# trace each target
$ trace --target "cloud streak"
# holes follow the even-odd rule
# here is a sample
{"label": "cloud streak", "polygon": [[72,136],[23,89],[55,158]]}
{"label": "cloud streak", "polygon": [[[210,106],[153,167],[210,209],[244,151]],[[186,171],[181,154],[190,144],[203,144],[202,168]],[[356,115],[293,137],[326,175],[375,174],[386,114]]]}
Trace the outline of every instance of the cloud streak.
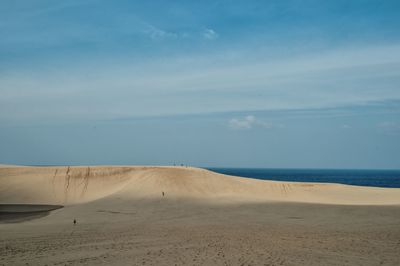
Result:
{"label": "cloud streak", "polygon": [[254,125],[256,121],[255,117],[251,115],[250,115],[243,118],[232,118],[229,122],[229,127],[233,129],[251,129]]}
{"label": "cloud streak", "polygon": [[[40,120],[42,116],[58,118],[71,116],[75,112],[82,112],[93,119],[102,118],[105,112],[110,116],[138,116],[170,114],[264,110],[276,110],[332,107],[365,104],[371,102],[400,99],[400,92],[398,88],[400,73],[400,46],[383,47],[352,50],[339,50],[325,54],[316,54],[298,58],[283,58],[279,60],[267,61],[262,59],[250,61],[244,57],[234,59],[235,65],[223,54],[210,56],[205,59],[197,56],[143,61],[137,63],[120,60],[112,63],[99,61],[94,64],[65,65],[62,70],[41,68],[27,72],[22,70],[17,71],[9,70],[0,74],[0,91],[2,95],[0,102],[0,120],[15,120],[36,119]],[[203,109],[206,101],[208,106],[207,110]]]}
{"label": "cloud streak", "polygon": [[[265,122],[258,119],[253,115],[247,115],[247,116],[240,118],[233,118],[229,120],[229,124],[228,124],[231,129],[238,130],[246,130],[251,129],[255,127],[268,128],[272,128],[273,126],[272,124],[268,123]],[[281,124],[280,127],[282,127]]]}
{"label": "cloud streak", "polygon": [[382,132],[386,134],[393,135],[399,135],[400,133],[400,123],[399,123],[392,121],[386,121],[379,124],[378,127],[380,130]]}
{"label": "cloud streak", "polygon": [[210,40],[214,40],[218,38],[220,36],[212,29],[206,28],[203,32],[203,37],[206,39]]}
{"label": "cloud streak", "polygon": [[[247,4],[241,4],[208,16],[196,11],[207,9],[208,5],[179,5],[180,9],[176,11],[175,5],[160,4],[165,12],[158,12],[150,6],[136,3],[125,6],[114,5],[106,2],[100,7],[86,3],[80,7],[48,4],[28,17],[31,7],[6,14],[7,4],[0,9],[0,53],[0,121],[40,121],[45,117],[51,120],[68,119],[101,119],[105,117],[116,117],[193,114],[237,111],[250,114],[255,110],[289,110],[313,108],[325,108],[366,104],[400,99],[400,42],[394,39],[379,43],[358,41],[347,45],[325,44],[318,45],[318,34],[311,39],[302,36],[291,39],[281,34],[273,35],[286,27],[297,26],[297,21],[288,21],[270,31],[264,30],[272,26],[266,15],[270,10],[267,4],[265,13],[260,9],[246,9]],[[243,20],[236,24],[234,19],[242,16]],[[93,12],[87,13],[79,11],[93,8]],[[326,25],[316,25],[316,29],[325,29]],[[104,14],[103,10],[111,11]]]}
{"label": "cloud streak", "polygon": [[144,34],[148,35],[151,39],[155,40],[159,40],[167,38],[178,38],[179,36],[177,33],[171,32],[166,31],[156,27],[155,26],[148,23],[143,23],[144,25],[144,31],[143,29]]}

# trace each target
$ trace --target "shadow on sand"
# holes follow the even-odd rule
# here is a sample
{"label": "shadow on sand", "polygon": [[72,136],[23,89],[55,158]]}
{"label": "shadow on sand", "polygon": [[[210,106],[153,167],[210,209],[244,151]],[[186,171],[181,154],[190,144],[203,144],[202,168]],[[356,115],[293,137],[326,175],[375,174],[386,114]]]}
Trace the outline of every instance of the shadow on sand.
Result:
{"label": "shadow on sand", "polygon": [[39,218],[49,215],[51,211],[64,207],[61,205],[55,205],[33,204],[0,204],[0,223],[15,223],[22,222]]}

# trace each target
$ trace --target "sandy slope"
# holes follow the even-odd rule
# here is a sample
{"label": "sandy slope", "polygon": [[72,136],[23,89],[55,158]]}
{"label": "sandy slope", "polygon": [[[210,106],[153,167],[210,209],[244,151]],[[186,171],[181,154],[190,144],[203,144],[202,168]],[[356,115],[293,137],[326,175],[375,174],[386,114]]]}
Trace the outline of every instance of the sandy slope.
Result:
{"label": "sandy slope", "polygon": [[215,173],[204,169],[180,167],[166,167],[94,166],[87,167],[0,167],[0,203],[58,204],[67,205],[81,203],[112,196],[129,199],[145,198],[150,199],[159,198],[163,191],[170,198],[186,198],[218,203],[257,202],[273,201],[288,202],[300,202],[334,204],[371,205],[387,205],[400,204],[400,189],[379,188],[352,186],[336,184],[306,183],[266,181],[224,175]]}
{"label": "sandy slope", "polygon": [[[222,175],[201,169],[176,167],[120,167],[99,166],[95,167],[0,167],[0,203],[6,211],[33,211],[47,206],[29,205],[19,205],[17,210],[13,204],[60,204],[66,207],[49,212],[29,213],[23,217],[18,213],[0,214],[0,265],[400,265],[400,204],[399,189],[370,188],[329,184],[318,184],[262,181]],[[73,226],[72,220],[77,218],[78,224]]]}

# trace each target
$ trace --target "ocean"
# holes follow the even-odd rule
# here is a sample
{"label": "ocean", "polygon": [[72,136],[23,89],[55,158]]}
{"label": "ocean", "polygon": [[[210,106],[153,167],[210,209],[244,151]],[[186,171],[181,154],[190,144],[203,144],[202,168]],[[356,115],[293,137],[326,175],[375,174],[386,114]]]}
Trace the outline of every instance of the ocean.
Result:
{"label": "ocean", "polygon": [[208,168],[208,169],[219,173],[250,178],[266,180],[286,181],[305,182],[339,183],[344,184],[362,186],[385,187],[400,188],[400,170],[359,170],[325,169],[274,169],[252,168]]}

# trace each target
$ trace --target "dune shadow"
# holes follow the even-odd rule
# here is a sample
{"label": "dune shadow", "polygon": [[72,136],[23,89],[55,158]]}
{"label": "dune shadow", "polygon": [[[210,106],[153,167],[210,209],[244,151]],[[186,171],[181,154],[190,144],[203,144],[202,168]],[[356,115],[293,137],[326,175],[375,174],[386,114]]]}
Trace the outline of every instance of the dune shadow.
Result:
{"label": "dune shadow", "polygon": [[61,205],[56,205],[34,204],[0,204],[0,223],[17,223],[27,221],[44,217],[50,214],[51,211],[64,207]]}

